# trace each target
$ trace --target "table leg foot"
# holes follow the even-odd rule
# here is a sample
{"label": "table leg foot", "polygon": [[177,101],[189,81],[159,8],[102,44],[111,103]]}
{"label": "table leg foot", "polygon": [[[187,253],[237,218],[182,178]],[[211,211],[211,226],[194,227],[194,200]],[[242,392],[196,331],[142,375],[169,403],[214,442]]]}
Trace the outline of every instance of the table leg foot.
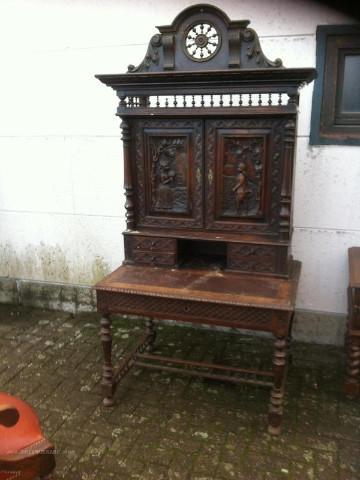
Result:
{"label": "table leg foot", "polygon": [[270,408],[268,418],[268,433],[275,436],[280,434],[281,430],[281,426],[283,414],[283,390],[276,390],[274,387],[271,393],[270,404]]}
{"label": "table leg foot", "polygon": [[281,431],[281,425],[279,425],[276,427],[275,427],[270,424],[268,426],[268,431],[269,435],[276,436],[280,435]]}
{"label": "table leg foot", "polygon": [[113,406],[115,402],[113,397],[109,398],[110,397],[104,397],[103,400],[103,405],[106,407],[111,407]]}

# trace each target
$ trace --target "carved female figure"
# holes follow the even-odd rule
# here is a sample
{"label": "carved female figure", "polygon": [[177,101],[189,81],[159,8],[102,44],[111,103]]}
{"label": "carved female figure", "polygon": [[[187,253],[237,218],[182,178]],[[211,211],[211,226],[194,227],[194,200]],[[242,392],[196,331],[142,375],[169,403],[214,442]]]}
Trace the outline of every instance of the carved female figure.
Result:
{"label": "carved female figure", "polygon": [[162,159],[159,164],[160,176],[160,184],[157,190],[157,197],[156,208],[161,209],[165,209],[167,210],[173,208],[173,203],[172,194],[170,185],[173,181],[175,174],[175,172],[171,170],[168,162]]}
{"label": "carved female figure", "polygon": [[244,214],[248,214],[249,201],[252,194],[248,181],[247,176],[246,165],[243,163],[239,163],[238,168],[239,173],[237,176],[237,183],[233,189],[232,189],[235,195],[236,206],[239,214],[241,213],[241,206],[243,203],[244,209]]}

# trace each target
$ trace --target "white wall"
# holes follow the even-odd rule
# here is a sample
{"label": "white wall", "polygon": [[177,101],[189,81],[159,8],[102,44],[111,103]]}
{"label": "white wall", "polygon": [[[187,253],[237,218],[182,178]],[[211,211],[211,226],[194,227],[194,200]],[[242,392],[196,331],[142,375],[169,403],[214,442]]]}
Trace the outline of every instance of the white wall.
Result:
{"label": "white wall", "polygon": [[[2,0],[0,4],[0,49],[1,67],[0,110],[0,276],[91,285],[122,263],[123,253],[121,232],[125,229],[122,181],[122,149],[119,132],[119,120],[115,115],[117,100],[115,93],[94,78],[95,73],[123,73],[129,63],[138,64],[144,57],[149,39],[156,32],[155,25],[169,24],[180,11],[195,2],[174,0]],[[359,191],[360,167],[359,149],[355,147],[308,147],[313,84],[302,90],[298,136],[295,187],[293,254],[304,263],[297,307],[311,310],[343,313],[346,309],[345,295],[347,282],[347,247],[360,243],[360,195]],[[234,20],[248,18],[260,37],[266,55],[271,59],[281,57],[287,67],[315,67],[315,31],[318,24],[344,24],[356,21],[313,1],[263,0],[223,0],[216,3]]]}

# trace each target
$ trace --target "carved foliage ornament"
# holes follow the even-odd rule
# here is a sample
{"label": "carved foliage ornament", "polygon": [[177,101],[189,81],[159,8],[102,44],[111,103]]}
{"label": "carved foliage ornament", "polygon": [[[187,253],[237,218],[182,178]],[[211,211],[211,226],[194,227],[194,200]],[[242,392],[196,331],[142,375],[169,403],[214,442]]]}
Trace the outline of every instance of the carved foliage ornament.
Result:
{"label": "carved foliage ornament", "polygon": [[215,322],[219,317],[224,318],[238,327],[243,326],[256,324],[266,331],[270,331],[271,320],[272,316],[271,311],[259,308],[249,308],[226,304],[205,302],[201,296],[195,300],[187,300],[185,291],[183,299],[167,299],[161,298],[161,293],[155,297],[135,294],[131,291],[123,290],[120,296],[117,292],[107,292],[105,308],[114,311],[118,309],[122,311],[129,310],[138,309],[140,304],[145,312],[153,311],[160,315],[173,315],[175,314],[189,317],[213,319]]}
{"label": "carved foliage ornament", "polygon": [[148,70],[151,64],[158,65],[159,61],[159,48],[162,44],[162,39],[160,34],[155,34],[151,39],[148,48],[147,52],[144,59],[142,63],[136,67],[133,65],[128,65],[128,72],[140,72],[146,70]]}
{"label": "carved foliage ornament", "polygon": [[249,28],[243,32],[242,38],[245,42],[249,42],[250,44],[246,49],[246,55],[249,60],[255,57],[256,64],[260,67],[269,67],[278,68],[283,66],[282,60],[278,58],[273,62],[268,59],[263,53],[261,48],[259,39],[256,33],[253,29]]}

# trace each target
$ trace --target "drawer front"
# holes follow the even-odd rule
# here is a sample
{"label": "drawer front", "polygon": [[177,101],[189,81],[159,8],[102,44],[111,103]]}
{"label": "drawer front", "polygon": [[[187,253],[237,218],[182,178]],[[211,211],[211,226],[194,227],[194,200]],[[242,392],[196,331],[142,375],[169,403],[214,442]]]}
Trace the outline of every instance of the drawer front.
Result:
{"label": "drawer front", "polygon": [[135,237],[135,235],[132,239],[134,252],[136,250],[157,251],[162,252],[175,253],[176,241],[172,239],[160,237]]}
{"label": "drawer front", "polygon": [[234,258],[229,260],[228,265],[228,269],[233,270],[238,270],[243,272],[254,273],[276,273],[275,265],[274,262],[267,262],[259,260],[251,259],[240,259]]}
{"label": "drawer front", "polygon": [[175,255],[170,253],[158,253],[154,251],[133,251],[133,260],[138,263],[148,264],[167,265],[175,265]]}
{"label": "drawer front", "polygon": [[268,257],[275,257],[276,246],[245,244],[229,244],[228,249],[229,247],[229,253],[232,257],[241,258],[247,258],[254,259]]}
{"label": "drawer front", "polygon": [[237,270],[250,273],[281,274],[286,274],[288,270],[287,247],[281,247],[265,245],[239,244],[228,244],[228,257],[227,268],[233,270]]}

